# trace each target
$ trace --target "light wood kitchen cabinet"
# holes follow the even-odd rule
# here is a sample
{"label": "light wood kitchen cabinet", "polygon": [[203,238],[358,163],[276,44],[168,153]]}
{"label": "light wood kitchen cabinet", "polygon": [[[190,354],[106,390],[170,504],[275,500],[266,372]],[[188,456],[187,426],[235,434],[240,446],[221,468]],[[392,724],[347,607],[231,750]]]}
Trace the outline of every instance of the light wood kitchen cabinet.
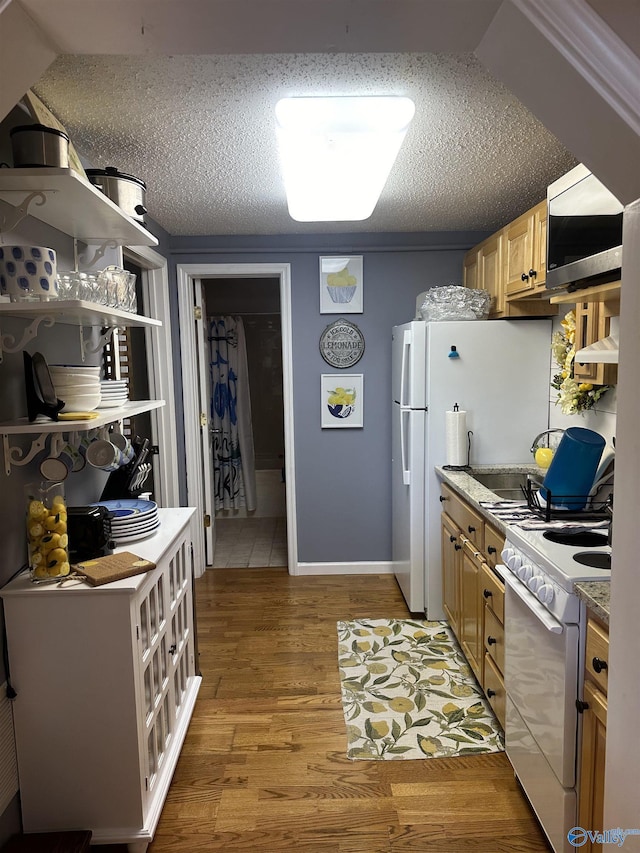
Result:
{"label": "light wood kitchen cabinet", "polygon": [[154,834],[191,717],[201,680],[197,672],[192,583],[191,527],[194,509],[160,509],[161,527],[155,536],[123,548],[157,564],[149,572],[93,588],[79,581],[35,586],[24,572],[2,589],[12,681],[17,693],[13,706],[23,825],[25,833],[64,831],[81,827],[90,829],[97,844],[128,844],[130,853],[143,853]]}
{"label": "light wood kitchen cabinet", "polygon": [[503,279],[506,298],[523,295],[528,297],[545,292],[546,270],[546,236],[547,204],[545,200],[519,217],[503,229],[503,262],[504,268]]}
{"label": "light wood kitchen cabinet", "polygon": [[493,569],[499,560],[505,536],[490,524],[446,484],[441,483],[441,495],[445,510],[442,515],[442,560],[444,609],[450,625],[473,672],[483,688],[500,724],[504,727],[506,695],[504,685],[504,584]]}
{"label": "light wood kitchen cabinet", "polygon": [[545,292],[546,266],[546,200],[468,251],[463,262],[463,282],[467,287],[485,289],[491,296],[489,319],[517,317],[538,317],[554,315],[558,312],[557,306],[539,297]]}
{"label": "light wood kitchen cabinet", "polygon": [[443,513],[441,529],[442,541],[441,551],[442,555],[443,607],[450,626],[458,637],[459,631],[460,602],[459,597],[459,564],[461,557],[462,546],[461,539],[462,534],[458,527],[447,515]]}
{"label": "light wood kitchen cabinet", "polygon": [[[578,824],[586,829],[602,832],[604,828],[604,791],[606,746],[608,651],[609,642],[607,626],[590,617],[587,624],[585,663],[585,677],[582,707],[581,759],[579,785],[579,809]],[[583,850],[601,853],[603,845],[593,842],[588,838]]]}
{"label": "light wood kitchen cabinet", "polygon": [[478,681],[482,685],[483,648],[482,644],[483,622],[483,606],[480,591],[480,578],[483,564],[480,553],[468,539],[464,544],[460,569],[460,600],[459,641],[466,658]]}
{"label": "light wood kitchen cabinet", "polygon": [[[610,332],[610,324],[611,314],[607,303],[603,301],[596,302],[580,300],[576,302],[574,311],[576,320],[575,349],[579,350],[607,337]],[[591,383],[598,385],[609,385],[617,383],[617,365],[600,363],[581,363],[576,359],[574,363],[574,377],[577,382]]]}

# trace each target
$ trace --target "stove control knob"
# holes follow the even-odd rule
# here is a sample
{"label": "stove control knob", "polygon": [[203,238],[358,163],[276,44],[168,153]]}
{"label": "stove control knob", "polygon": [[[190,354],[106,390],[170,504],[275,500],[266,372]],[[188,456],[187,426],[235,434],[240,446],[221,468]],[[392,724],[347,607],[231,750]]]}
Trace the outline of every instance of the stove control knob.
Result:
{"label": "stove control knob", "polygon": [[501,557],[505,565],[508,565],[509,558],[513,556],[516,552],[510,547],[505,547],[501,553]]}
{"label": "stove control knob", "polygon": [[555,594],[554,589],[552,585],[548,583],[543,583],[536,592],[536,595],[539,601],[544,604],[550,604],[553,600]]}
{"label": "stove control knob", "polygon": [[518,577],[526,584],[530,579],[533,575],[533,566],[529,563],[523,563],[521,567],[518,572]]}
{"label": "stove control knob", "polygon": [[544,583],[544,578],[540,575],[533,575],[527,582],[528,588],[536,595],[538,590]]}
{"label": "stove control knob", "polygon": [[507,566],[513,573],[517,574],[522,564],[522,559],[519,555],[514,553],[507,560]]}

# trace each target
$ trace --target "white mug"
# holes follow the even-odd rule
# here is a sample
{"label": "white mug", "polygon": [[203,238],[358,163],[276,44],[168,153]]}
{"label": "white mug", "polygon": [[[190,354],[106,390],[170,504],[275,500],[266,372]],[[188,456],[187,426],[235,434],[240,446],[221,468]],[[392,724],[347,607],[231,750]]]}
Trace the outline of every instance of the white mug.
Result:
{"label": "white mug", "polygon": [[86,462],[93,467],[110,472],[117,470],[121,465],[121,451],[111,442],[106,439],[100,438],[95,438],[88,446],[85,453]]}

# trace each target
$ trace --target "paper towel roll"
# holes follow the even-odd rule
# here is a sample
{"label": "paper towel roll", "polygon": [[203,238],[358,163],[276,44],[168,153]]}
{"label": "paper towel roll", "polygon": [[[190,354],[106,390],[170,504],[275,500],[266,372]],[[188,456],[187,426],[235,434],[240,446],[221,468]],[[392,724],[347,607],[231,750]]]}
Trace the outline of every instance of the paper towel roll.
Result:
{"label": "paper towel roll", "polygon": [[468,463],[468,442],[466,420],[466,411],[458,410],[446,411],[446,418],[445,431],[446,437],[446,464],[458,467],[465,467]]}

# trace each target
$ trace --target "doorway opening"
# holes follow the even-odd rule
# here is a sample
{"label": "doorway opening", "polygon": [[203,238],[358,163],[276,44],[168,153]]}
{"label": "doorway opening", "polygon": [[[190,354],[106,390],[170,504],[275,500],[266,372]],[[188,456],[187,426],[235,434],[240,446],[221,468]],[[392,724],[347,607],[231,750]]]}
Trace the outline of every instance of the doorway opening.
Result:
{"label": "doorway opening", "polygon": [[235,282],[252,277],[264,283],[276,277],[279,283],[280,313],[282,340],[282,390],[284,433],[284,451],[286,518],[286,563],[290,575],[298,574],[295,480],[291,287],[291,268],[289,263],[260,263],[218,263],[178,264],[176,268],[183,377],[184,424],[187,504],[196,507],[203,524],[194,526],[194,560],[201,568],[212,568],[217,534],[213,496],[213,467],[211,463],[211,443],[209,431],[209,394],[205,379],[209,370],[205,342],[205,313],[202,296],[203,280],[232,278]]}
{"label": "doorway opening", "polygon": [[[214,503],[216,534],[212,568],[274,567],[287,565],[286,530],[286,487],[280,284],[279,277],[267,278],[218,278],[202,279],[202,300],[206,326],[209,358],[210,428],[212,435],[211,463],[214,470]],[[238,401],[233,414],[238,423],[244,421],[245,432],[235,457],[239,475],[235,491],[229,448],[225,441],[230,430],[227,377],[229,350],[242,349],[243,369],[233,372],[234,397]]]}

